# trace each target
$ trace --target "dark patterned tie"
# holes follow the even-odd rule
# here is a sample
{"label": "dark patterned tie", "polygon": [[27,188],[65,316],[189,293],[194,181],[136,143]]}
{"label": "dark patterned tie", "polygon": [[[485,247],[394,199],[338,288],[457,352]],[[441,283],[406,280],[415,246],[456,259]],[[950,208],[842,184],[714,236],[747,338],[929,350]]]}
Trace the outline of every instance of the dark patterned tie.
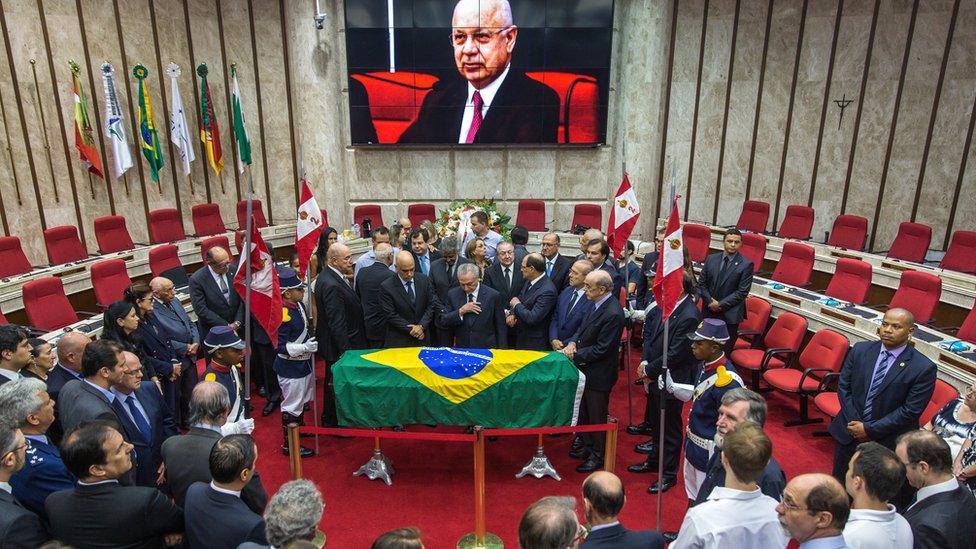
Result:
{"label": "dark patterned tie", "polygon": [[477,133],[483,121],[482,109],[484,104],[479,92],[475,91],[472,98],[473,110],[473,115],[470,127],[465,140],[466,145],[474,142]]}

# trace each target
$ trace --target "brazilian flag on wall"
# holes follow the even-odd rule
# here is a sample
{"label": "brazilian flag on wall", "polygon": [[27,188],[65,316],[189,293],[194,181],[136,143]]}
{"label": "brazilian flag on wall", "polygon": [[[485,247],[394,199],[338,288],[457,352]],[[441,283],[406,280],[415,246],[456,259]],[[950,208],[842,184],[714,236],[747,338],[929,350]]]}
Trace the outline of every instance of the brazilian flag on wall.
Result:
{"label": "brazilian flag on wall", "polygon": [[568,358],[560,353],[493,349],[414,348],[348,351],[332,367],[339,423],[343,425],[374,427],[411,424],[479,425],[502,428],[576,425],[585,378]]}

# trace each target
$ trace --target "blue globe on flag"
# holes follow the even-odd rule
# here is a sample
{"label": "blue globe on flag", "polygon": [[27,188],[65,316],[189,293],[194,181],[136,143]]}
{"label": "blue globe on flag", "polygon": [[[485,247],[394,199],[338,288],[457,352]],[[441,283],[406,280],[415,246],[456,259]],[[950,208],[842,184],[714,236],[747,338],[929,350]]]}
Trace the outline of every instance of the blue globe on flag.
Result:
{"label": "blue globe on flag", "polygon": [[464,379],[475,375],[482,371],[493,358],[492,351],[485,349],[422,348],[419,353],[418,357],[431,371],[440,376],[451,379]]}

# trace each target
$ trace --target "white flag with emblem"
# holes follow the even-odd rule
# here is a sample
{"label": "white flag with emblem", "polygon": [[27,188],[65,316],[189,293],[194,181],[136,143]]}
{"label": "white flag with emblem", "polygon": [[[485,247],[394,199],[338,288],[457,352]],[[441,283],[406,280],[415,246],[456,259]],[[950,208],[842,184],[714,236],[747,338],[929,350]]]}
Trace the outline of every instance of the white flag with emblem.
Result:
{"label": "white flag with emblem", "polygon": [[190,163],[196,159],[191,142],[177,80],[180,73],[180,68],[172,62],[167,68],[167,73],[171,79],[171,112],[170,131],[171,141],[179,151],[184,175],[190,175]]}

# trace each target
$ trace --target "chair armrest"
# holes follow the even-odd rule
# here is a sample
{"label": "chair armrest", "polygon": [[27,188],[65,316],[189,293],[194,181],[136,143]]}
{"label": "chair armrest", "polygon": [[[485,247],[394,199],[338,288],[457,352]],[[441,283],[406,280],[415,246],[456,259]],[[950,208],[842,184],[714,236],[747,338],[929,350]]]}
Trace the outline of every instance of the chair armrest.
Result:
{"label": "chair armrest", "polygon": [[760,367],[760,371],[766,371],[769,367],[770,360],[776,355],[787,355],[782,358],[785,367],[789,360],[795,353],[792,349],[786,348],[770,348],[765,351]]}
{"label": "chair armrest", "polygon": [[961,327],[959,326],[930,326],[934,329],[941,332],[949,334],[956,334]]}
{"label": "chair armrest", "polygon": [[752,336],[759,335],[761,332],[757,330],[742,330],[740,329],[737,333],[738,336]]}
{"label": "chair armrest", "polygon": [[840,377],[840,372],[832,372],[827,374],[821,378],[820,383],[817,389],[817,394],[827,391],[829,382],[834,379]]}
{"label": "chair armrest", "polygon": [[804,391],[803,386],[805,379],[815,372],[832,372],[832,370],[828,368],[807,368],[802,374],[798,384],[798,392],[801,393],[812,394],[816,394],[821,391],[819,386],[814,392]]}
{"label": "chair armrest", "polygon": [[78,316],[86,319],[103,313],[97,312],[87,311],[78,310],[76,312]]}

